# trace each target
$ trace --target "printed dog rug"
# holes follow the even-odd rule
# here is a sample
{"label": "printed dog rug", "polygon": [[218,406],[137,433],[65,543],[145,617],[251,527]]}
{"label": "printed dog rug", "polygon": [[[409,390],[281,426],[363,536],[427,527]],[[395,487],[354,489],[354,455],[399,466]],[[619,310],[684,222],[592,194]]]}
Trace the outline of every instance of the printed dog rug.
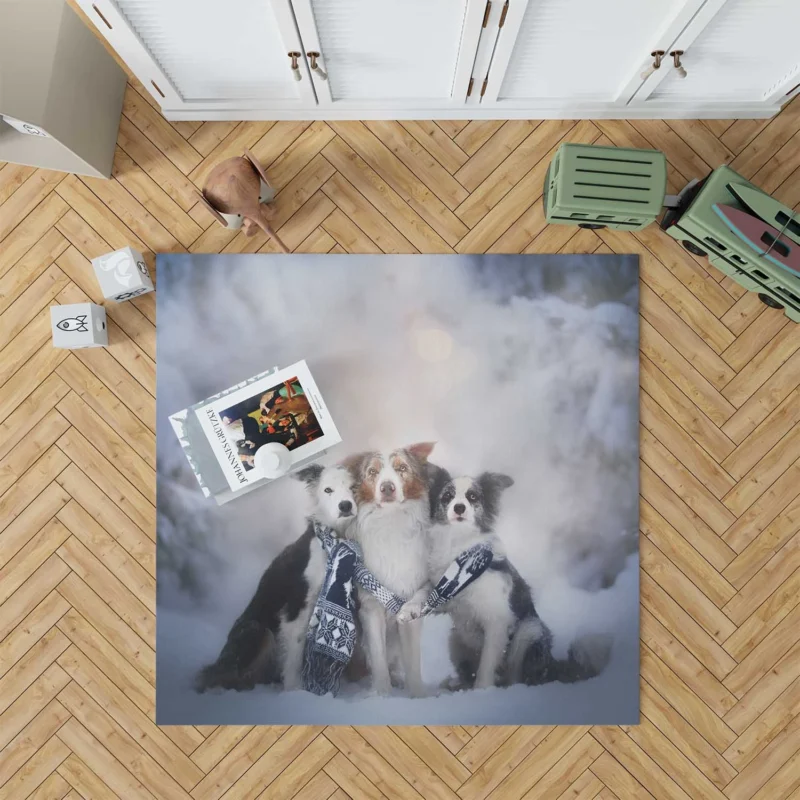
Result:
{"label": "printed dog rug", "polygon": [[[158,485],[157,720],[159,724],[636,724],[639,716],[638,452],[638,260],[634,255],[386,256],[346,255],[169,255],[158,256]],[[221,496],[197,475],[204,470],[181,425],[204,408],[209,464],[219,463],[248,490]],[[272,450],[276,441],[292,452],[291,472],[282,478],[255,481]]]}

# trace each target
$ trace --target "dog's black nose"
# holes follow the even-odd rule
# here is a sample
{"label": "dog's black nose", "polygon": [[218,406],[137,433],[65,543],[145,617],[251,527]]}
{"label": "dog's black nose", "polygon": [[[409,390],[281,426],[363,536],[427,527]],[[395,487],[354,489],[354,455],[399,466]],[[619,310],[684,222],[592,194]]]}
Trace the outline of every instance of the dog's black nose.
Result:
{"label": "dog's black nose", "polygon": [[351,501],[347,500],[341,500],[338,505],[340,512],[345,513],[349,513],[352,509],[353,505]]}
{"label": "dog's black nose", "polygon": [[396,490],[394,483],[390,481],[384,481],[380,486],[381,494],[386,495],[393,495]]}
{"label": "dog's black nose", "polygon": [[465,512],[466,508],[464,504],[460,503],[459,503],[454,506],[454,512],[458,515],[463,515]]}

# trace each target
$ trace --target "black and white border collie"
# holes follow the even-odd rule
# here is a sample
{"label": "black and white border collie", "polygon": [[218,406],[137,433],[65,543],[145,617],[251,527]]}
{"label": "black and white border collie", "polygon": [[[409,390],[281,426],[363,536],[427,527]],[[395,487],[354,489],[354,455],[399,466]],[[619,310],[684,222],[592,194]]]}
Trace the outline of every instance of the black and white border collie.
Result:
{"label": "black and white border collie", "polygon": [[[387,452],[370,452],[359,456],[356,496],[359,512],[355,524],[346,534],[360,544],[365,565],[385,587],[401,597],[421,603],[427,595],[428,567],[426,532],[430,524],[429,471],[427,460],[435,444],[424,442]],[[361,591],[359,612],[374,689],[385,695],[391,690],[395,652],[398,648],[406,688],[413,697],[423,696],[425,689],[421,674],[421,619],[401,624],[369,593]]]}
{"label": "black and white border collie", "polygon": [[[196,690],[201,691],[214,687],[240,690],[253,688],[256,683],[282,683],[285,690],[300,690],[305,642],[310,616],[323,583],[326,570],[326,556],[315,536],[313,519],[333,528],[343,538],[356,519],[357,503],[354,491],[354,474],[345,466],[323,467],[315,463],[294,473],[290,476],[306,483],[312,502],[311,514],[305,532],[277,556],[263,573],[253,598],[232,627],[217,661],[201,670],[196,681]],[[364,664],[357,651],[346,673],[350,679],[363,677]]]}
{"label": "black and white border collie", "polygon": [[[446,481],[432,504],[433,523],[429,530],[429,579],[434,585],[457,554],[478,543],[490,541],[494,555],[493,563],[487,571],[446,605],[443,610],[451,615],[450,655],[458,676],[458,682],[453,688],[480,688],[517,683],[533,685],[551,681],[574,682],[594,677],[604,669],[610,657],[610,638],[603,635],[587,636],[572,645],[567,659],[559,660],[552,656],[552,634],[537,614],[529,586],[505,556],[502,542],[493,530],[502,492],[514,483],[508,475],[487,472],[475,478],[465,476]],[[414,614],[408,604],[399,612],[402,619]]]}

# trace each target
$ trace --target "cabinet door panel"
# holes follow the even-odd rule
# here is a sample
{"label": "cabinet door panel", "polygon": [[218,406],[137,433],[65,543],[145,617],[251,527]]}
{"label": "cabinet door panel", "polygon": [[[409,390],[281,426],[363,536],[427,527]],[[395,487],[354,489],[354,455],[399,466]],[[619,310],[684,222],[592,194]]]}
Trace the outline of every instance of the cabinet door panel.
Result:
{"label": "cabinet door panel", "polygon": [[[661,32],[687,7],[687,0],[662,0],[656,3],[639,0],[616,0],[612,4],[592,0],[528,0],[502,80],[492,72],[488,82],[495,82],[494,96],[501,101],[533,101],[614,102],[632,74],[640,72],[648,53],[657,47]],[[500,41],[507,36],[504,30]]]}
{"label": "cabinet door panel", "polygon": [[328,76],[327,82],[314,75],[313,80],[319,102],[347,106],[378,104],[383,106],[420,104],[447,105],[457,97],[463,103],[471,65],[480,30],[480,20],[485,3],[471,0],[409,0],[388,3],[371,0],[293,0],[293,7],[305,52],[321,52],[320,64]]}
{"label": "cabinet door panel", "polygon": [[784,93],[800,80],[800,0],[728,0],[691,42],[680,36],[671,49],[685,49],[682,61],[688,76],[682,80],[675,69],[669,69],[661,81],[649,95],[649,100],[655,102],[709,101],[759,102]]}
{"label": "cabinet door panel", "polygon": [[228,0],[222,4],[213,0],[148,0],[78,0],[88,14],[96,20],[98,9],[102,14],[98,27],[151,92],[151,74],[158,73],[156,99],[171,108],[189,108],[193,106],[250,108],[289,107],[316,103],[309,80],[297,82],[293,79],[288,52],[300,48],[288,0]]}

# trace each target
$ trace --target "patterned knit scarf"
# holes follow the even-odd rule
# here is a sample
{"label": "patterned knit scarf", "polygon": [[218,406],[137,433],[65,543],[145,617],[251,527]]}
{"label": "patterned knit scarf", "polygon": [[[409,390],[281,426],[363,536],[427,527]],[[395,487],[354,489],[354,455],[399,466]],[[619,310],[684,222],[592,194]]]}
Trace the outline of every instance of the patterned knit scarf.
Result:
{"label": "patterned knit scarf", "polygon": [[[306,639],[302,677],[304,689],[315,694],[338,693],[341,676],[355,650],[357,635],[355,620],[355,596],[356,584],[368,591],[392,614],[396,614],[406,601],[388,589],[364,566],[360,547],[354,541],[337,538],[333,530],[314,521],[315,533],[327,555],[326,575],[310,619]],[[488,545],[479,544],[459,555],[430,593],[422,609],[422,615],[432,612],[465,588],[490,566],[493,553]]]}

